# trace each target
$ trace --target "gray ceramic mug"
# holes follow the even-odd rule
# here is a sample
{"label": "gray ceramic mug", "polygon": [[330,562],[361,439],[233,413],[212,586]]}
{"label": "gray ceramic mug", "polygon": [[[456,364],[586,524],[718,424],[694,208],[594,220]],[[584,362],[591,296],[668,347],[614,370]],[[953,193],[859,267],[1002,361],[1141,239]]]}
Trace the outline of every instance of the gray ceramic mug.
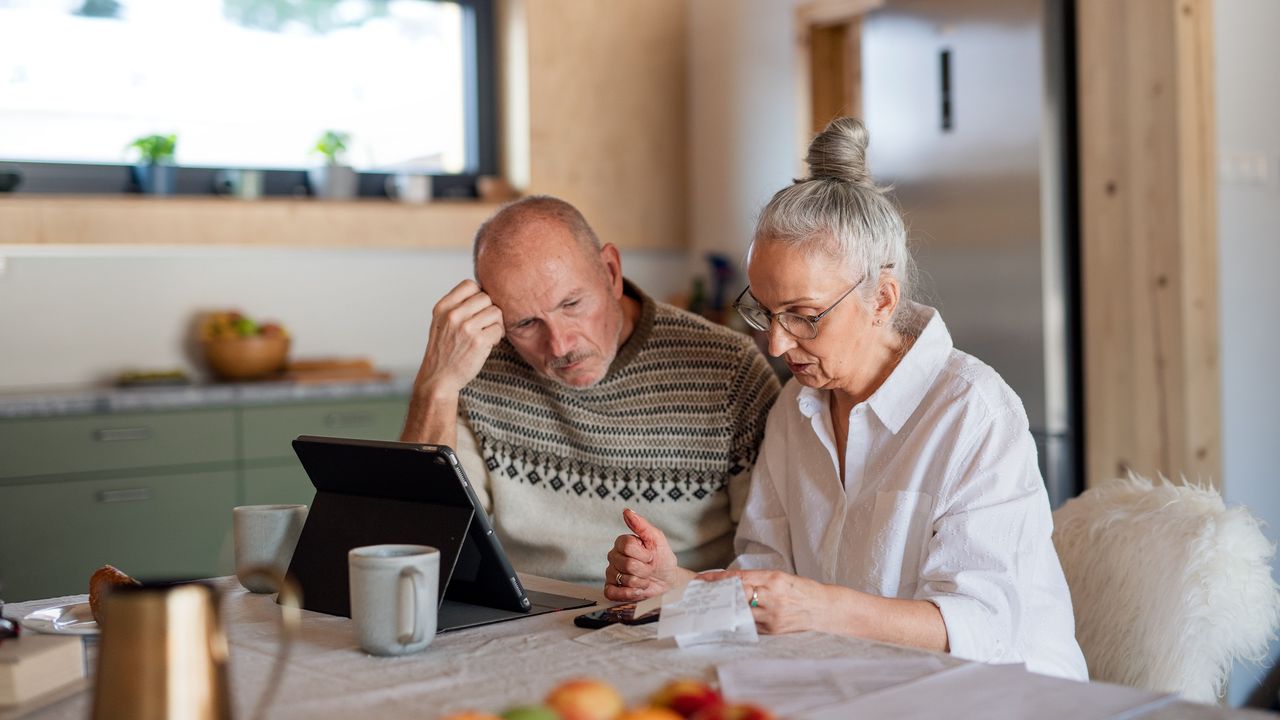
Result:
{"label": "gray ceramic mug", "polygon": [[437,630],[437,609],[440,554],[435,548],[421,545],[376,545],[353,548],[348,554],[351,614],[358,642],[365,651],[374,655],[402,655],[420,652],[430,644]]}
{"label": "gray ceramic mug", "polygon": [[280,505],[253,505],[234,507],[233,512],[233,530],[235,550],[235,564],[237,577],[247,590],[257,593],[269,593],[279,591],[269,577],[259,573],[249,573],[251,569],[267,566],[283,577],[286,573],[307,515],[307,506],[298,504]]}

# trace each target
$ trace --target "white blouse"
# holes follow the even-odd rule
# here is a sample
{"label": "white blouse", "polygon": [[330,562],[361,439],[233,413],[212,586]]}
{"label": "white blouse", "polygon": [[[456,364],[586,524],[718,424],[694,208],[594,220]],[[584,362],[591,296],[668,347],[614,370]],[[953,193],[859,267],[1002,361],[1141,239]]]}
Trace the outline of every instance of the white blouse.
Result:
{"label": "white blouse", "polygon": [[786,385],[772,410],[735,543],[737,569],[775,569],[885,597],[923,599],[934,603],[942,614],[952,655],[985,662],[1024,662],[1031,671],[1081,680],[1087,679],[1086,665],[1075,638],[1071,599],[1052,541],[1052,518],[1026,416],[1020,400],[992,368],[956,349],[941,318],[933,308],[913,304],[901,311],[915,313],[923,330],[881,388],[850,411],[843,483],[840,478],[828,392],[804,387],[794,380]]}

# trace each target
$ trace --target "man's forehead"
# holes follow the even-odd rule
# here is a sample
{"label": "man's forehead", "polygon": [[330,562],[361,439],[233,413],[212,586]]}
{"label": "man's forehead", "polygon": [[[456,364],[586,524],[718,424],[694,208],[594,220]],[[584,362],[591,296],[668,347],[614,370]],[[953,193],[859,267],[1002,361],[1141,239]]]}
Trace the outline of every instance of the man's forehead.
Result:
{"label": "man's forehead", "polygon": [[544,278],[539,279],[532,275],[534,282],[497,285],[493,290],[487,290],[491,299],[503,313],[505,323],[510,323],[552,311],[574,295],[581,292],[581,286],[574,284],[567,285],[548,281]]}

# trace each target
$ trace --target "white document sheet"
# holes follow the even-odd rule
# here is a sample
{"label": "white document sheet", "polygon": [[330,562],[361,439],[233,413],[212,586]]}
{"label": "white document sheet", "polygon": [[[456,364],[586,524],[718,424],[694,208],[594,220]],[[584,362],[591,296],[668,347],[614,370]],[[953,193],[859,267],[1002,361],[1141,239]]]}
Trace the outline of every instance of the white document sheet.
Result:
{"label": "white document sheet", "polygon": [[781,717],[794,717],[804,712],[841,704],[869,692],[894,686],[945,670],[946,664],[935,655],[893,659],[836,658],[820,660],[800,659],[774,659],[741,661],[720,665],[717,670],[720,687],[725,698],[732,702],[755,703],[769,708]]}
{"label": "white document sheet", "polygon": [[798,720],[844,720],[855,718],[920,716],[922,710],[931,710],[950,718],[981,718],[989,720],[1106,720],[1137,717],[1176,700],[1176,696],[1103,683],[1084,683],[1028,672],[1020,665],[967,664],[882,690],[868,693],[850,701],[796,714]]}
{"label": "white document sheet", "polygon": [[679,647],[722,642],[758,642],[758,637],[754,620],[746,601],[741,578],[735,577],[715,582],[693,580],[684,589],[679,599],[672,602],[676,589],[664,595],[658,629],[658,638],[674,637]]}
{"label": "white document sheet", "polygon": [[678,602],[683,596],[684,590],[687,586],[688,580],[674,586],[664,594],[651,597],[638,603],[634,612],[635,616],[639,617],[647,614],[662,607],[664,602]]}
{"label": "white document sheet", "polygon": [[656,624],[652,623],[637,625],[628,625],[620,623],[616,623],[605,627],[585,633],[574,638],[576,642],[592,646],[604,646],[626,644],[648,640],[657,639]]}

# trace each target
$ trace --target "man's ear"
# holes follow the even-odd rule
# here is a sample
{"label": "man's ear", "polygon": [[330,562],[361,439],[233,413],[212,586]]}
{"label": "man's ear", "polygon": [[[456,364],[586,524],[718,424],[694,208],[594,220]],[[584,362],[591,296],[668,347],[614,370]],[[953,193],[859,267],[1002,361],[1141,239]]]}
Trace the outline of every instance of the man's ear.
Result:
{"label": "man's ear", "polygon": [[623,293],[623,279],[619,250],[612,243],[605,243],[600,251],[600,260],[605,269],[611,292],[615,299],[621,298]]}

